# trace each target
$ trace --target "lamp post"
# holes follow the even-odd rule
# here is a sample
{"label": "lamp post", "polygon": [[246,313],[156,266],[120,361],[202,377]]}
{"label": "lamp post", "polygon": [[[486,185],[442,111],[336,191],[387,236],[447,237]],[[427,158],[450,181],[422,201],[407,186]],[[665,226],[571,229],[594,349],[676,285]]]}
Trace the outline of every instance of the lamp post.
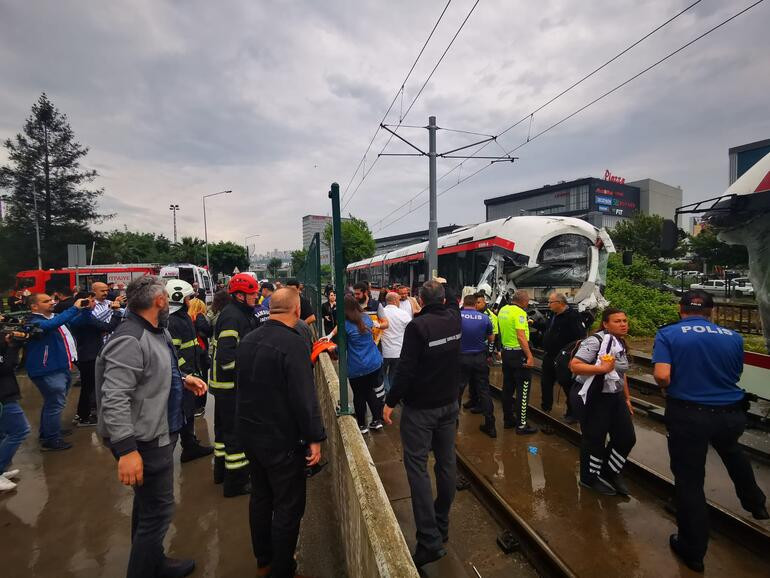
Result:
{"label": "lamp post", "polygon": [[232,190],[225,190],[219,192],[203,195],[202,199],[203,205],[204,227],[205,252],[206,254],[206,266],[211,276],[209,258],[207,232],[206,207],[206,198],[218,195],[224,194],[228,194],[232,192]]}
{"label": "lamp post", "polygon": [[177,204],[170,204],[169,210],[170,209],[173,213],[173,241],[176,245],[177,241],[177,232],[176,217],[176,213],[179,209],[179,205]]}
{"label": "lamp post", "polygon": [[251,263],[249,249],[248,240],[251,238],[260,237],[260,234],[255,234],[245,237],[245,246],[247,255],[247,259],[249,266],[249,270],[251,270]]}

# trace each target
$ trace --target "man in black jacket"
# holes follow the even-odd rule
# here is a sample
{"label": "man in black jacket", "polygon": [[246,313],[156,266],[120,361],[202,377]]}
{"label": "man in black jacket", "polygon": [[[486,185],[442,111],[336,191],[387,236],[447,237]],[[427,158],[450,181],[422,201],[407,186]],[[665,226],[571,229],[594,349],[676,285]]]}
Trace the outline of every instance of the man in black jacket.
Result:
{"label": "man in black jacket", "polygon": [[230,301],[223,309],[217,319],[211,344],[212,367],[209,376],[209,388],[215,399],[215,410],[214,431],[215,435],[214,454],[214,483],[223,483],[223,497],[233,497],[249,493],[248,461],[236,433],[236,373],[237,369],[236,356],[238,345],[246,336],[257,327],[258,322],[255,311],[259,288],[254,278],[245,273],[240,273],[232,277],[228,285],[228,292],[231,296]]}
{"label": "man in black jacket", "polygon": [[22,333],[0,335],[0,491],[9,491],[14,489],[17,484],[10,479],[18,476],[19,470],[7,470],[18,448],[30,432],[30,425],[19,402],[21,397],[19,386],[15,374],[21,342],[26,336]]}
{"label": "man in black jacket", "polygon": [[[565,295],[554,291],[548,298],[548,306],[552,312],[552,316],[547,325],[543,339],[544,355],[542,361],[541,389],[542,393],[541,404],[543,410],[547,412],[551,411],[553,404],[553,387],[556,377],[555,359],[561,349],[567,345],[586,336],[586,331],[579,313],[575,310],[570,308]],[[571,410],[569,396],[571,383],[559,383],[564,390],[567,409],[564,418],[571,422],[576,420]]]}
{"label": "man in black jacket", "polygon": [[237,431],[248,459],[251,477],[250,522],[253,549],[260,575],[267,574],[277,578],[294,577],[296,568],[294,555],[306,498],[306,467],[317,465],[320,459],[320,444],[326,437],[318,400],[316,395],[310,358],[303,339],[295,329],[301,310],[299,295],[292,287],[275,291],[270,302],[270,316],[263,326],[246,336],[239,345],[236,358],[237,376]]}
{"label": "man in black jacket", "polygon": [[[415,565],[420,567],[447,555],[443,545],[448,539],[449,513],[454,496],[456,483],[455,436],[459,393],[461,321],[459,311],[445,306],[445,289],[439,282],[433,280],[425,283],[420,290],[421,310],[406,327],[400,359],[384,408],[384,421],[390,425],[392,411],[400,401],[404,402],[400,424],[404,463],[411,491],[413,512],[417,528],[417,547],[413,557]],[[428,454],[432,448],[435,459],[437,496],[434,502],[427,466]]]}
{"label": "man in black jacket", "polygon": [[[198,340],[196,328],[188,313],[188,306],[191,298],[197,295],[193,286],[183,280],[173,279],[167,282],[166,291],[169,298],[169,309],[168,330],[172,338],[172,342],[176,350],[179,370],[184,374],[191,374],[200,378],[204,378],[204,372],[201,365],[202,351]],[[213,454],[213,446],[203,446],[195,436],[194,421],[194,415],[196,407],[196,397],[194,393],[188,390],[183,390],[182,405],[185,421],[179,433],[182,447],[180,461],[184,463]]]}
{"label": "man in black jacket", "polygon": [[[96,300],[89,298],[91,313],[82,316],[76,321],[69,325],[77,346],[77,359],[76,364],[79,370],[81,385],[74,425],[78,427],[96,426],[97,422],[95,411],[95,364],[105,340],[105,335],[113,332],[122,320],[119,300],[113,301],[111,307],[113,314],[108,323],[97,319],[92,313]],[[74,300],[85,298],[87,293],[79,293],[77,297],[73,298],[70,306],[74,305]],[[66,298],[58,304],[66,303],[70,300]]]}

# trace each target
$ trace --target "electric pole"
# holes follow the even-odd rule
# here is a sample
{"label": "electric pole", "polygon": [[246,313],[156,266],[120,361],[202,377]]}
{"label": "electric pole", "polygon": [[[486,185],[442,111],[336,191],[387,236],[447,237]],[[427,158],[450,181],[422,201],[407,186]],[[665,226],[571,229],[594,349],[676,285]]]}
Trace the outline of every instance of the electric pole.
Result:
{"label": "electric pole", "polygon": [[442,129],[436,125],[436,116],[430,116],[426,128],[428,132],[428,152],[424,151],[388,127],[395,126],[397,130],[399,125],[380,125],[384,129],[416,151],[416,153],[381,153],[377,156],[427,156],[429,161],[429,235],[427,255],[427,278],[432,279],[438,276],[438,246],[437,191],[437,175],[436,164],[437,158],[468,159],[489,159],[490,163],[505,162],[513,162],[519,157],[512,157],[507,154],[503,156],[494,156],[456,155],[452,153],[497,140],[497,136],[469,133],[487,137],[482,140],[441,153],[437,153],[437,131]]}
{"label": "electric pole", "polygon": [[428,279],[432,279],[438,276],[438,261],[437,246],[438,238],[437,205],[436,146],[436,133],[437,129],[435,116],[430,116],[428,125],[429,145],[428,155],[429,165],[429,224],[428,259]]}
{"label": "electric pole", "polygon": [[179,209],[179,205],[177,204],[171,204],[169,208],[173,213],[173,241],[176,245],[177,241],[177,230],[176,217],[176,213]]}

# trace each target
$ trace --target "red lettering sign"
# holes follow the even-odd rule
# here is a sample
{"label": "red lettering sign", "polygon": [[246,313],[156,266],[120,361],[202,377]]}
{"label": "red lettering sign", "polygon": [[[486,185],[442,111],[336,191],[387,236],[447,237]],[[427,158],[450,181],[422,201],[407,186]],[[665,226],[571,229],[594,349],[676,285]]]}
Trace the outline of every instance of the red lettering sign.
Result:
{"label": "red lettering sign", "polygon": [[612,174],[609,170],[605,170],[604,179],[604,180],[615,183],[620,184],[625,184],[625,178],[616,176]]}

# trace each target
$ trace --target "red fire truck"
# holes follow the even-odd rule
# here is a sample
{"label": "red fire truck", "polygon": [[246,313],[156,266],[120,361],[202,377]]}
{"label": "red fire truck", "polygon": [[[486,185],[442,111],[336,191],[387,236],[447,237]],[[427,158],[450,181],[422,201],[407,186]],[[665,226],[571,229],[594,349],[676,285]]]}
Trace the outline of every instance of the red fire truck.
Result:
{"label": "red fire truck", "polygon": [[22,291],[26,290],[31,293],[44,292],[50,294],[62,288],[89,287],[95,282],[113,283],[127,285],[132,280],[147,274],[158,275],[162,264],[139,264],[124,264],[94,265],[85,267],[42,270],[28,270],[19,272],[16,276],[16,291]]}

